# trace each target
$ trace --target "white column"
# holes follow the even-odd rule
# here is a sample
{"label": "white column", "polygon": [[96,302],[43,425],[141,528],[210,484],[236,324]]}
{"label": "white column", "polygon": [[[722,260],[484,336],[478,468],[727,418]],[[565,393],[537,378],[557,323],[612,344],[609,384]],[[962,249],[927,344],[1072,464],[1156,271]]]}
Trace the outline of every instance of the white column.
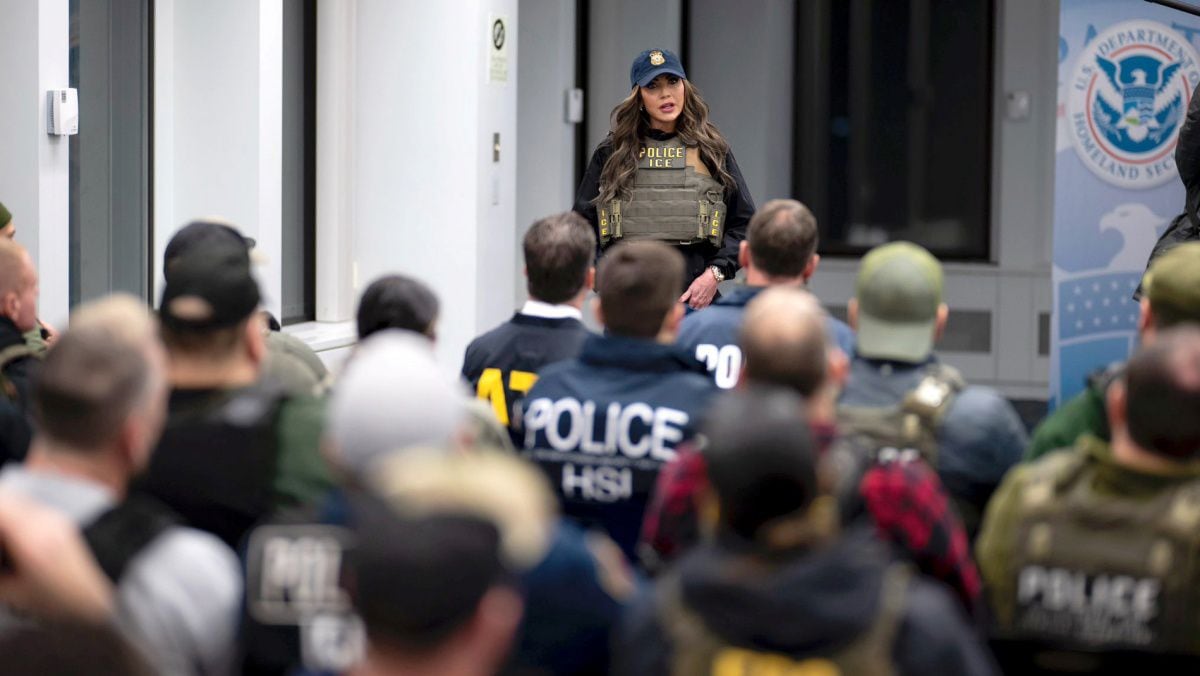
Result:
{"label": "white column", "polygon": [[[403,273],[430,285],[443,303],[438,345],[439,359],[448,370],[458,369],[466,343],[482,330],[505,319],[514,308],[515,243],[516,55],[517,0],[466,0],[451,3],[384,0],[362,0],[357,3],[354,142],[353,227],[356,295],[372,280],[387,273]],[[487,69],[492,15],[507,17],[508,82],[489,82]],[[501,162],[492,162],[492,137],[499,132],[501,140]],[[318,285],[332,283],[319,277]]]}
{"label": "white column", "polygon": [[0,199],[11,211],[18,230],[17,240],[29,249],[40,274],[39,315],[56,326],[65,324],[69,301],[69,174],[68,137],[49,136],[46,131],[46,90],[68,87],[69,29],[69,6],[67,0],[0,0],[0,112],[0,146],[3,150],[3,159],[0,163]]}
{"label": "white column", "polygon": [[279,316],[281,307],[282,119],[282,0],[207,0],[203,3],[183,0],[156,0],[155,55],[155,191],[154,242],[157,294],[161,292],[161,255],[172,234],[189,221],[203,216],[218,216],[231,220],[247,235],[255,238],[266,263],[257,269],[266,308]]}
{"label": "white column", "polygon": [[353,319],[356,305],[354,261],[354,194],[356,83],[357,76],[356,53],[357,1],[343,0],[317,3],[317,93],[316,138],[318,163],[316,179],[316,319],[325,323]]}
{"label": "white column", "polygon": [[526,281],[522,274],[523,258],[520,243],[529,226],[537,219],[570,209],[577,186],[575,182],[575,166],[576,124],[566,122],[565,96],[575,86],[576,50],[576,4],[557,0],[520,0],[521,29],[519,33],[520,67],[518,106],[518,132],[521,142],[517,150],[517,195],[514,290],[518,299],[525,299]]}

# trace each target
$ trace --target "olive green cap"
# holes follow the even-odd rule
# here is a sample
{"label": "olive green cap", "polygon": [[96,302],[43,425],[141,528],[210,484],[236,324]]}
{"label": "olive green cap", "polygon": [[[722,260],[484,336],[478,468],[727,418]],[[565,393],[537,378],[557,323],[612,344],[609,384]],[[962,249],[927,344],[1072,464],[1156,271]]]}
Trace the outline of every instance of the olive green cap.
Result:
{"label": "olive green cap", "polygon": [[0,203],[0,228],[4,228],[11,222],[12,218],[11,212],[7,209],[3,203]]}
{"label": "olive green cap", "polygon": [[918,363],[924,361],[932,352],[938,311],[943,295],[943,274],[940,262],[925,249],[909,242],[895,242],[874,248],[862,259],[856,283],[856,296],[858,307],[856,353],[866,358]]}
{"label": "olive green cap", "polygon": [[1186,242],[1173,247],[1159,257],[1150,267],[1143,280],[1144,295],[1148,300],[1159,326],[1165,327],[1188,321],[1200,323],[1200,242]]}

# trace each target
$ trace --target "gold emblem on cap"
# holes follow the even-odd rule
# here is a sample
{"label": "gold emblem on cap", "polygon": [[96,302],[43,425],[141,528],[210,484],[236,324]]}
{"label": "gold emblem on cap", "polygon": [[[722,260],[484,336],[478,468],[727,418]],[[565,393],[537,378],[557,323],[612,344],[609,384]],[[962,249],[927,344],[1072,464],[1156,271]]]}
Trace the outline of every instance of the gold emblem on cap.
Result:
{"label": "gold emblem on cap", "polygon": [[662,65],[665,61],[665,57],[661,51],[656,50],[651,52],[650,51],[649,59],[650,63],[655,66]]}

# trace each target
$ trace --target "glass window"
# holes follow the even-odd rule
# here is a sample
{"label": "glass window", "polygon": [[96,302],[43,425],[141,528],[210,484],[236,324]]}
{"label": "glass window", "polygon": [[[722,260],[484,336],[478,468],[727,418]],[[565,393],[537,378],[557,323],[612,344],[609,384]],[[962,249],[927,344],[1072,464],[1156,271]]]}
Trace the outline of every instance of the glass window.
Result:
{"label": "glass window", "polygon": [[286,0],[283,4],[283,120],[281,270],[282,274],[282,323],[287,324],[315,319],[315,157],[316,17],[315,0]]}
{"label": "glass window", "polygon": [[69,84],[78,90],[80,114],[79,134],[69,137],[69,298],[72,305],[116,291],[125,291],[148,299],[150,284],[149,245],[151,192],[150,151],[152,10],[150,0],[69,0]]}
{"label": "glass window", "polygon": [[917,242],[945,260],[989,261],[990,221],[992,54],[994,4],[992,0],[815,0],[798,4],[797,21],[795,195],[814,209],[821,226],[821,251],[827,254],[859,255],[876,244],[899,239]]}

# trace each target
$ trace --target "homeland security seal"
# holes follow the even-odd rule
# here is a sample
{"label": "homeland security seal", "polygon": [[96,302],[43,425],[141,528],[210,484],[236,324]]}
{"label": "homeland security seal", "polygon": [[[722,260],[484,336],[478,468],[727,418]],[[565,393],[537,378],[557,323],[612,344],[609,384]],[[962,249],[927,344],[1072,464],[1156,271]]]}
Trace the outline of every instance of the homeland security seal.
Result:
{"label": "homeland security seal", "polygon": [[1101,179],[1115,186],[1130,189],[1145,189],[1163,184],[1178,176],[1173,154],[1193,89],[1200,79],[1200,58],[1186,39],[1163,24],[1142,19],[1116,24],[1094,38],[1080,53],[1071,82],[1067,105],[1073,143],[1082,162]]}

